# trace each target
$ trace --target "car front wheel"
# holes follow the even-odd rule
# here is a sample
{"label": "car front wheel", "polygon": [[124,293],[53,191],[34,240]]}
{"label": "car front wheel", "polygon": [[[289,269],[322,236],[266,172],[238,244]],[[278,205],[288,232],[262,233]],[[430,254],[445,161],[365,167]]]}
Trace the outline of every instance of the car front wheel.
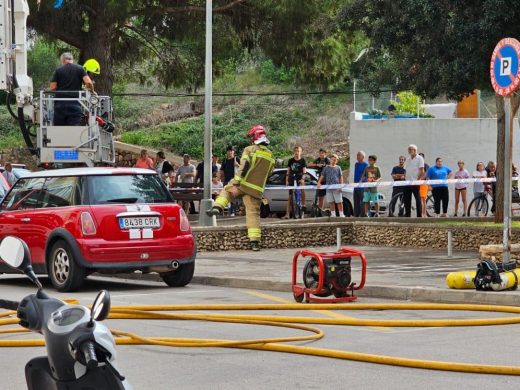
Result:
{"label": "car front wheel", "polygon": [[51,247],[50,256],[47,263],[49,276],[54,287],[61,292],[70,292],[78,290],[82,285],[86,276],[84,268],[79,265],[75,260],[68,244],[64,240],[59,240]]}
{"label": "car front wheel", "polygon": [[183,287],[190,283],[193,277],[194,273],[195,266],[195,262],[185,264],[181,264],[177,270],[161,273],[160,275],[163,280],[168,286],[173,287]]}

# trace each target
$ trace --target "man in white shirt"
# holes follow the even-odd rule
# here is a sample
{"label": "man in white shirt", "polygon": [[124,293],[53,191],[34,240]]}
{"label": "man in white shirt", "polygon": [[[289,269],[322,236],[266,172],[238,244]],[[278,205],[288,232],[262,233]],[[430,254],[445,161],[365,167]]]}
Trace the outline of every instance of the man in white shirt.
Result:
{"label": "man in white shirt", "polygon": [[[424,160],[421,156],[417,154],[417,146],[412,144],[408,146],[408,151],[409,155],[406,159],[404,167],[406,171],[406,180],[420,180],[424,178]],[[405,208],[405,217],[411,217],[411,198],[413,193],[416,204],[417,217],[421,218],[422,212],[422,208],[418,185],[409,185],[403,187],[403,200]]]}
{"label": "man in white shirt", "polygon": [[2,173],[5,178],[10,185],[11,186],[13,186],[16,181],[16,178],[13,172],[12,171],[12,166],[10,162],[7,162],[5,165],[4,169],[5,169],[3,173]]}

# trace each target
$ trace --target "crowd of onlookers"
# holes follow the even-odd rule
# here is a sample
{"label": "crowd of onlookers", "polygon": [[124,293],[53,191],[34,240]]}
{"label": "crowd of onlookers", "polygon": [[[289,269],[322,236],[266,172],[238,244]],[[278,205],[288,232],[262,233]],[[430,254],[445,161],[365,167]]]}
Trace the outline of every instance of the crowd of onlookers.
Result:
{"label": "crowd of onlookers", "polygon": [[[307,168],[314,168],[318,176],[317,202],[320,209],[328,206],[332,216],[344,216],[342,193],[341,189],[321,188],[325,185],[343,184],[345,180],[336,154],[328,155],[326,149],[320,149],[319,156],[309,164],[302,155],[302,146],[295,146],[287,165],[286,186],[304,185],[304,177]],[[419,153],[416,145],[410,144],[408,148],[408,156],[399,156],[397,165],[392,168],[390,175],[394,181],[404,181],[428,179],[435,180],[496,177],[496,165],[493,161],[477,163],[474,170],[468,170],[462,160],[458,160],[456,170],[444,165],[442,157],[437,157],[432,165],[426,164],[424,153]],[[204,161],[194,165],[189,154],[183,154],[183,165],[177,166],[168,161],[162,151],[157,153],[155,161],[149,156],[147,150],[142,150],[139,159],[135,162],[135,167],[152,169],[158,172],[170,188],[175,187],[176,183],[196,184],[202,187],[204,180]],[[430,191],[434,201],[434,212],[436,216],[447,217],[450,194],[448,183],[429,185],[412,185],[394,186],[392,190],[392,198],[398,194],[402,194],[404,206],[404,217],[410,217],[412,212],[412,197],[415,201],[416,217],[426,217],[426,200]],[[224,160],[219,164],[219,156],[213,155],[211,160],[212,182],[212,196],[216,197],[222,188],[233,178],[240,163],[233,146],[228,146]],[[379,212],[380,194],[377,186],[368,188],[355,188],[353,194],[353,217],[378,216]],[[471,184],[475,198],[489,192],[493,198],[491,212],[494,212],[495,183],[476,182],[472,184],[458,183],[454,186],[455,208],[453,216],[465,216],[468,208],[467,190]],[[354,183],[377,182],[381,180],[382,174],[375,155],[366,156],[365,152],[359,151],[356,155],[356,161],[354,165]],[[291,200],[289,195],[284,219],[290,218]],[[227,215],[235,215],[237,204],[231,204]],[[186,212],[194,210],[193,202],[185,204]],[[305,191],[301,191],[301,203],[305,205]],[[516,168],[513,164],[513,176],[518,176]]]}
{"label": "crowd of onlookers", "polygon": [[[496,177],[496,163],[490,160],[486,165],[482,162],[478,162],[475,169],[470,173],[465,166],[465,162],[460,159],[457,163],[457,169],[453,169],[443,164],[443,160],[440,156],[435,159],[434,165],[430,166],[425,161],[423,153],[418,153],[417,146],[412,144],[408,148],[408,156],[399,156],[398,165],[394,166],[391,172],[391,176],[394,181],[433,180],[462,179]],[[450,197],[448,183],[427,185],[410,185],[394,186],[392,192],[392,198],[398,194],[402,193],[405,212],[404,217],[411,217],[412,195],[415,200],[417,217],[426,217],[426,201],[430,188],[434,202],[434,212],[436,216],[447,217],[448,205]],[[379,181],[381,177],[380,169],[376,166],[377,156],[368,156],[368,162],[364,161],[366,156],[363,151],[359,151],[356,156],[356,162],[354,166],[354,183]],[[375,216],[377,216],[379,198],[377,188],[354,188],[354,216],[359,217],[368,215],[367,210],[367,201],[375,205]],[[470,185],[466,183],[457,183],[454,188],[455,202],[455,210],[453,216],[458,216],[461,210],[460,216],[466,216],[467,208],[467,191]],[[490,183],[476,182],[472,184],[475,197],[483,196],[488,191],[492,197],[491,213],[494,213],[495,182]],[[516,168],[513,164],[513,176],[518,176]]]}
{"label": "crowd of onlookers", "polygon": [[[338,164],[340,158],[335,154],[328,155],[324,149],[320,150],[318,158],[308,164],[302,156],[302,148],[298,145],[294,150],[294,155],[288,162],[286,181],[286,186],[303,185],[307,167],[316,169],[319,179],[318,188],[325,184],[341,184],[345,182],[342,171]],[[147,150],[142,150],[136,162],[135,167],[156,170],[164,179],[166,184],[172,189],[178,183],[196,184],[202,187],[204,180],[204,160],[196,166],[192,164],[190,155],[183,154],[183,165],[177,166],[169,162],[162,151],[157,152],[155,161],[149,156]],[[234,146],[228,146],[224,160],[220,164],[218,155],[212,155],[212,184],[211,188],[213,197],[217,196],[221,189],[233,178],[240,163],[239,159],[235,154]],[[338,209],[338,216],[344,216],[341,189],[318,189],[319,208],[323,208],[325,197],[333,215],[337,215],[334,210]],[[239,203],[231,203],[227,215],[234,216]],[[186,213],[194,210],[193,202],[185,202]],[[290,197],[288,197],[287,210],[286,214],[283,218],[290,218]],[[302,204],[305,204],[305,191],[302,191]]]}
{"label": "crowd of onlookers", "polygon": [[[344,183],[344,177],[341,168],[337,165],[339,160],[338,155],[334,154],[327,156],[327,151],[324,149],[320,149],[318,157],[312,162],[308,164],[302,156],[303,149],[300,145],[293,148],[293,157],[289,159],[288,163],[285,186],[304,185],[304,177],[307,167],[316,169],[317,174],[319,178],[317,191],[318,203],[319,208],[322,209],[326,198],[330,211],[332,216],[337,216],[344,217],[342,194],[341,189],[321,189],[322,184],[332,185]],[[291,207],[291,196],[288,196],[286,213],[283,219],[289,219]],[[305,211],[306,198],[304,189],[302,193],[301,203]],[[289,195],[291,195],[292,190],[289,190]]]}
{"label": "crowd of onlookers", "polygon": [[[142,150],[134,166],[139,168],[143,168],[155,170],[162,177],[169,188],[176,187],[177,183],[188,184],[196,184],[201,187],[204,183],[204,160],[196,166],[192,163],[190,154],[183,154],[183,163],[179,166],[173,164],[166,159],[163,151],[157,152],[155,162],[149,155],[147,150]],[[214,154],[212,157],[212,184],[211,188],[213,198],[215,198],[223,187],[234,177],[235,171],[239,166],[240,160],[235,155],[235,148],[232,146],[227,146],[226,155],[223,162],[219,164],[219,156]],[[186,212],[194,213],[195,208],[193,202],[182,202]],[[229,215],[235,215],[235,209],[237,205],[232,203],[228,211]]]}

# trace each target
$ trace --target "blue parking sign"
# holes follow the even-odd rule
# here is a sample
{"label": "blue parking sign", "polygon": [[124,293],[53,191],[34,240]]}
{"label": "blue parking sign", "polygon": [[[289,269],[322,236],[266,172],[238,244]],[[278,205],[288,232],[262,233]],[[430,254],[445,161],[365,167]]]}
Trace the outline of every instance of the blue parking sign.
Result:
{"label": "blue parking sign", "polygon": [[502,96],[507,96],[515,92],[520,85],[520,69],[519,65],[520,43],[519,41],[513,38],[504,38],[498,43],[493,52],[490,67],[490,73],[492,86],[496,93]]}

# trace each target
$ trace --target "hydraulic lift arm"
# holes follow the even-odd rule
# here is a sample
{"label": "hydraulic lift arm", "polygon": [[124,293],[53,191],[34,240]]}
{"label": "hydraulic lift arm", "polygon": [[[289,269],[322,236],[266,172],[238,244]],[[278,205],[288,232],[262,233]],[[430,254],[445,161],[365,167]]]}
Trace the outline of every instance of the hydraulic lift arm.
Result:
{"label": "hydraulic lift arm", "polygon": [[16,98],[17,110],[15,114],[8,104],[11,113],[19,122],[24,139],[32,155],[37,153],[30,136],[27,126],[25,118],[29,117],[32,122],[36,122],[35,113],[33,103],[33,86],[32,79],[28,76],[27,67],[27,58],[26,23],[29,12],[29,7],[26,0],[0,0],[0,90],[8,91],[8,100],[13,94]]}

